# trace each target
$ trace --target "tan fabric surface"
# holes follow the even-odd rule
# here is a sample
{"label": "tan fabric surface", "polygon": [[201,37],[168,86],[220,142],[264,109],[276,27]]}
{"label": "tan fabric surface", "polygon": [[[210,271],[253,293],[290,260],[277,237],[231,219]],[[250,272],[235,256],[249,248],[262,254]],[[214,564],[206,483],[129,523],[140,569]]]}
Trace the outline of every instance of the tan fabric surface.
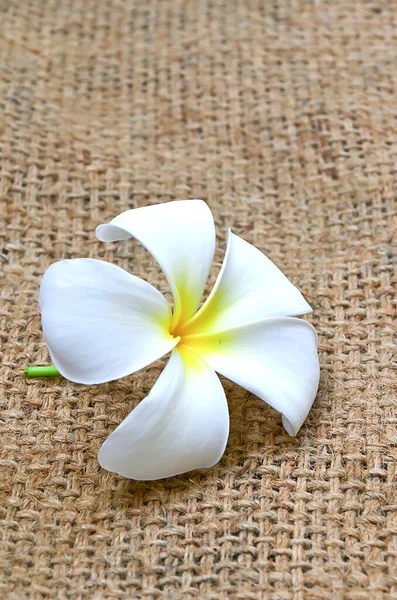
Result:
{"label": "tan fabric surface", "polygon": [[[1,497],[0,596],[11,600],[84,599],[315,600],[397,600],[397,423],[395,375],[392,370],[395,300],[397,157],[397,5],[395,1],[223,0],[113,1],[35,0],[1,3],[0,79],[1,199],[0,257],[1,261]],[[113,383],[85,388],[61,379],[24,381],[23,366],[48,363],[37,302],[39,283],[45,268],[56,259],[87,256],[109,260],[168,289],[153,260],[134,242],[105,245],[94,239],[95,226],[129,207],[188,197],[205,198],[213,211],[218,231],[217,267],[222,259],[227,226],[266,253],[297,284],[315,310],[309,318],[320,334],[322,379],[314,407],[296,440],[284,434],[280,416],[255,397],[225,380],[231,415],[231,432],[226,454],[215,468],[153,483],[136,483],[101,470],[95,457],[101,442],[148,392],[165,362]]]}

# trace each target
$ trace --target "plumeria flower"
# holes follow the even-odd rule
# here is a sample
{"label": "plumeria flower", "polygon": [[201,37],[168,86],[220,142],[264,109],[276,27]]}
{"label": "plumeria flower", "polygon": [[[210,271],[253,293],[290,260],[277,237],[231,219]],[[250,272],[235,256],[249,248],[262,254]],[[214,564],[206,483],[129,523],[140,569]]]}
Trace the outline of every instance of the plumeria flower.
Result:
{"label": "plumeria flower", "polygon": [[225,394],[216,372],[249,390],[281,413],[284,427],[290,435],[296,435],[306,417],[315,397],[319,380],[319,368],[316,331],[308,322],[292,317],[311,312],[311,308],[300,293],[272,262],[253,246],[229,231],[225,258],[213,290],[202,306],[197,311],[214,255],[215,231],[212,213],[202,200],[185,200],[129,210],[96,229],[97,238],[105,242],[136,238],[157,260],[170,285],[174,302],[173,310],[160,292],[147,282],[108,262],[86,258],[60,261],[51,265],[44,274],[40,290],[43,330],[53,362],[63,376],[76,383],[97,384],[130,375],[170,352],[171,357],[149,394],[124,420],[106,440],[99,451],[99,462],[107,470],[138,480],[153,480],[179,474],[193,469],[213,466],[222,456],[228,439],[229,417]]}

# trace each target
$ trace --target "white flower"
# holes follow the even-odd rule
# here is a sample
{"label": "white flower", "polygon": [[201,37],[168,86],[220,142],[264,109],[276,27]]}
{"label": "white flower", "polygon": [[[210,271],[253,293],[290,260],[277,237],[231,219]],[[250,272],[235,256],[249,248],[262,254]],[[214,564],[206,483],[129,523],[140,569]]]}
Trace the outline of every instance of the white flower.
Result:
{"label": "white flower", "polygon": [[40,293],[43,329],[53,362],[63,376],[77,383],[95,384],[113,380],[133,373],[171,351],[171,358],[147,397],[132,411],[103,444],[99,452],[99,462],[105,468],[127,477],[142,480],[161,478],[216,464],[223,453],[228,439],[229,419],[226,398],[216,371],[260,397],[282,414],[284,427],[290,435],[296,435],[306,417],[315,397],[319,379],[316,332],[308,322],[291,317],[310,312],[311,308],[299,292],[272,262],[253,246],[229,231],[225,258],[213,291],[196,313],[212,262],[215,245],[215,231],[212,215],[207,205],[201,200],[177,201],[125,211],[108,224],[97,227],[97,237],[103,241],[125,240],[131,237],[137,238],[157,260],[166,275],[174,297],[173,313],[164,296],[148,283],[109,263],[92,259],[63,260],[50,266],[43,276]]}

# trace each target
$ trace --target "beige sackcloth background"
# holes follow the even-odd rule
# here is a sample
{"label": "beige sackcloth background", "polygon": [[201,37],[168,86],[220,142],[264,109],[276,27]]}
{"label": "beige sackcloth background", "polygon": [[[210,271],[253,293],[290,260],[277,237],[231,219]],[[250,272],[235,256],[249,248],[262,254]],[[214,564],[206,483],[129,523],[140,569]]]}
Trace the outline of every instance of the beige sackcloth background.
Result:
{"label": "beige sackcloth background", "polygon": [[[1,220],[1,496],[0,597],[12,600],[172,599],[223,600],[397,600],[397,421],[395,375],[392,370],[395,300],[397,157],[397,2],[393,0],[173,0],[153,1],[34,0],[1,2],[0,66]],[[231,434],[225,455],[216,467],[156,482],[133,482],[102,470],[97,463],[98,446],[150,389],[166,361],[160,361],[136,374],[105,385],[82,386],[59,379],[26,381],[22,375],[23,366],[50,362],[41,331],[37,297],[44,268],[57,259],[89,256],[112,261],[167,291],[167,285],[154,260],[134,241],[104,245],[94,238],[94,228],[127,208],[188,197],[203,198],[212,209],[217,226],[218,248],[208,287],[212,286],[224,254],[227,226],[267,254],[301,290],[315,311],[308,317],[320,335],[321,384],[314,407],[295,440],[283,431],[280,415],[247,392],[224,379],[231,415]]]}

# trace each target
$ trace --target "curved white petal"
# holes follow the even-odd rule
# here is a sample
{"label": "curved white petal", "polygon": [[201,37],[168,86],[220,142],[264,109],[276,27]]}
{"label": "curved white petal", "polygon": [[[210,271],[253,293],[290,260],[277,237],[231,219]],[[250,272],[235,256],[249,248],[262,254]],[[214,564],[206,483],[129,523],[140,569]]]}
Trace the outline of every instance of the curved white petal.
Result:
{"label": "curved white petal", "polygon": [[192,350],[180,346],[172,352],[170,360],[149,394],[126,418],[106,440],[99,451],[98,460],[102,467],[132,479],[145,480],[153,480],[175,475],[194,469],[213,466],[222,456],[227,442],[229,427],[228,407],[222,386],[217,376],[208,364]]}
{"label": "curved white petal", "polygon": [[229,230],[226,254],[219,276],[210,295],[197,314],[179,330],[179,334],[204,333],[211,333],[250,323],[271,317],[286,316],[292,316],[309,313],[312,309],[298,290],[276,266],[259,250]]}
{"label": "curved white petal", "polygon": [[148,283],[109,263],[92,259],[73,259],[54,263],[46,271],[41,282],[40,297],[43,331],[53,362],[63,376],[78,383],[93,384],[117,379],[144,367],[170,351],[179,340],[169,334],[171,310],[163,295]]}
{"label": "curved white petal", "polygon": [[212,262],[215,246],[215,229],[211,212],[206,203],[201,200],[172,201],[171,202],[129,210],[117,216],[108,224],[97,226],[96,235],[102,241],[115,241],[135,237],[156,259],[166,276],[174,296],[174,307],[173,326],[190,318],[197,309]]}
{"label": "curved white petal", "polygon": [[290,435],[296,435],[305,419],[315,398],[319,381],[319,362],[317,352],[317,335],[313,327],[305,321],[287,316],[276,319],[271,319],[206,336],[201,335],[184,338],[184,343],[199,353],[215,370],[258,396],[282,414],[284,427]]}

